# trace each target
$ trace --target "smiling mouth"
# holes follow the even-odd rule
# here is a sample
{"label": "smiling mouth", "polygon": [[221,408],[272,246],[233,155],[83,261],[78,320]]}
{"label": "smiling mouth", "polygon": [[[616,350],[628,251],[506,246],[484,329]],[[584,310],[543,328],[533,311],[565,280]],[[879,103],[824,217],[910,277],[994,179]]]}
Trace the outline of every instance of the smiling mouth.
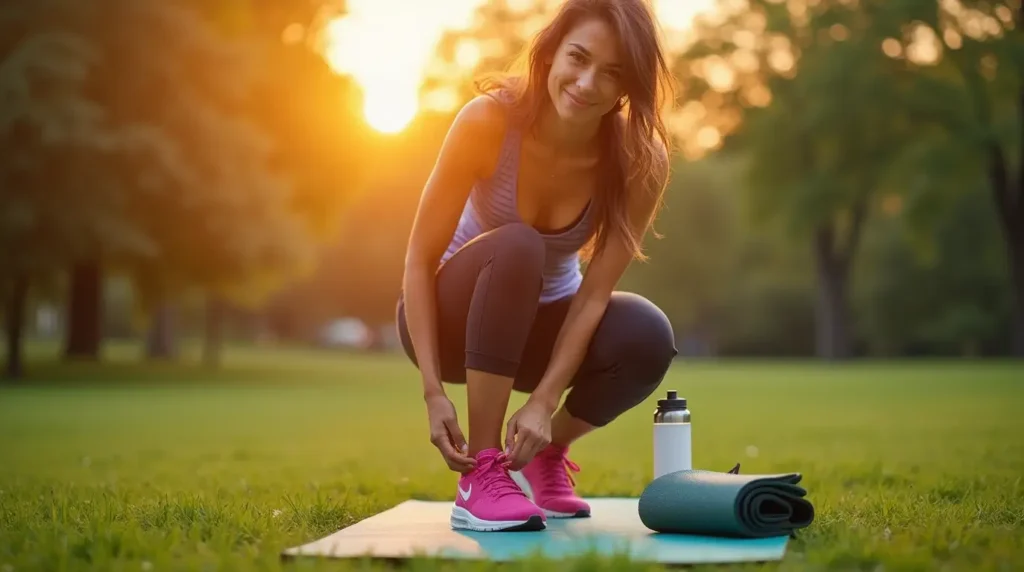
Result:
{"label": "smiling mouth", "polygon": [[580,107],[589,107],[591,104],[573,95],[569,91],[565,90],[566,95],[567,95],[571,102]]}

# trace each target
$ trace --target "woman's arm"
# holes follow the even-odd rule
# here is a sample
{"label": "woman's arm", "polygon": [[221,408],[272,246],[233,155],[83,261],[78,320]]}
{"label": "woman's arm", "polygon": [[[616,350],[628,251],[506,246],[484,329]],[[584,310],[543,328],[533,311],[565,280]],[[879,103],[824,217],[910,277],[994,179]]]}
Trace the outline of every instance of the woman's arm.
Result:
{"label": "woman's arm", "polygon": [[[617,240],[613,235],[602,250],[595,252],[579,290],[572,300],[551,354],[551,361],[531,399],[554,413],[563,393],[582,362],[591,338],[599,324],[614,290],[633,257],[624,240]],[[639,243],[653,220],[668,177],[668,160],[663,153],[654,163],[654,171],[648,179],[630,193],[629,212],[630,226]]]}
{"label": "woman's arm", "polygon": [[[570,305],[565,319],[553,347],[551,360],[541,380],[524,405],[509,421],[506,434],[506,448],[510,450],[510,469],[519,470],[550,441],[550,418],[557,408],[563,393],[578,369],[593,335],[603,316],[614,289],[633,257],[625,241],[611,235],[604,248],[597,252],[591,260],[580,288]],[[643,238],[654,217],[668,177],[669,163],[663,149],[653,165],[651,176],[630,192],[629,215],[631,229],[638,241]]]}
{"label": "woman's arm", "polygon": [[453,235],[463,208],[475,180],[486,175],[497,155],[495,144],[503,130],[504,112],[491,97],[479,96],[465,105],[451,126],[423,191],[408,242],[403,281],[406,317],[409,333],[422,377],[424,398],[443,394],[438,357],[438,342],[436,338],[435,277],[439,262]]}
{"label": "woman's arm", "polygon": [[431,443],[438,448],[449,469],[463,473],[475,466],[475,460],[466,454],[467,441],[459,425],[455,408],[443,391],[438,354],[436,292],[436,272],[442,255],[453,235],[465,203],[475,180],[488,174],[493,168],[497,155],[496,143],[503,131],[503,113],[497,102],[485,97],[477,97],[460,111],[449,130],[437,160],[425,186],[412,227],[407,250],[403,280],[406,320],[415,356],[421,372],[423,396],[427,411]]}

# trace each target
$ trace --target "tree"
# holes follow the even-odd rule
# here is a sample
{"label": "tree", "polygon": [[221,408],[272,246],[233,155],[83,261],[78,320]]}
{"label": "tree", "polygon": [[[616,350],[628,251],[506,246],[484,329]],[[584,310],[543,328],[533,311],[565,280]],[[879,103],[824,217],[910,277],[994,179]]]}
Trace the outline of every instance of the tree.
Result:
{"label": "tree", "polygon": [[[355,164],[341,139],[325,140],[327,130],[345,125],[344,101],[331,102],[341,109],[333,126],[319,109],[304,109],[304,122],[320,125],[319,133],[294,129],[287,114],[270,117],[271,106],[293,94],[266,91],[288,71],[286,58],[274,60],[282,65],[267,72],[263,55],[280,47],[280,34],[268,43],[265,27],[255,32],[230,27],[218,28],[186,1],[153,3],[124,0],[93,0],[87,3],[53,0],[3,9],[1,22],[27,48],[5,52],[4,84],[25,103],[0,130],[7,149],[4,191],[17,190],[3,233],[11,267],[70,268],[67,356],[98,357],[100,336],[100,286],[106,272],[127,273],[134,278],[143,308],[157,318],[149,348],[152,354],[169,353],[167,320],[172,299],[186,292],[205,292],[211,297],[211,315],[217,317],[220,300],[254,304],[311,264],[314,243],[332,233],[352,174],[336,167]],[[339,78],[330,83],[322,66],[305,75],[321,107],[346,84]],[[40,50],[37,30],[47,30],[45,38],[59,38],[65,46]],[[12,288],[12,302],[23,299],[24,288]],[[279,136],[286,150],[274,146]]]}
{"label": "tree", "polygon": [[[296,278],[300,281],[325,263],[321,247],[337,240],[355,198],[365,191],[366,175],[376,170],[366,159],[373,154],[366,149],[371,133],[360,127],[361,97],[354,79],[334,73],[325,59],[324,24],[345,12],[345,3],[340,0],[325,0],[303,3],[282,3],[269,0],[236,0],[215,5],[191,0],[227,36],[245,41],[258,63],[243,106],[248,117],[274,138],[274,146],[268,151],[267,164],[287,180],[290,187],[287,209],[299,217],[314,243],[315,257]],[[228,305],[256,306],[255,301],[212,293],[208,298],[204,358],[214,362],[222,328],[220,321]],[[311,311],[324,312],[323,308],[310,308],[310,298],[301,298],[295,304]],[[291,291],[297,281],[289,280],[283,292]]]}
{"label": "tree", "polygon": [[[103,269],[134,274],[145,310],[159,318],[168,316],[162,303],[189,288],[199,286],[219,292],[246,284],[246,293],[259,293],[269,282],[261,280],[303,261],[308,242],[304,228],[289,207],[289,187],[279,174],[268,170],[269,138],[248,119],[242,106],[257,63],[246,47],[217,33],[199,14],[178,2],[142,3],[125,0],[97,0],[72,23],[96,41],[102,58],[91,71],[85,93],[105,107],[114,122],[152,136],[155,145],[132,157],[120,155],[104,176],[121,178],[121,189],[132,220],[138,223],[157,247],[144,255],[93,249],[77,263],[72,275],[68,355],[95,355],[100,332],[93,320],[75,320],[86,312],[93,318]],[[167,354],[166,344],[154,343],[149,346],[152,354]],[[166,322],[157,319],[153,333],[161,333]],[[151,342],[166,341],[166,336],[154,335]]]}
{"label": "tree", "polygon": [[28,5],[18,4],[0,8],[0,27],[9,41],[0,52],[0,98],[6,103],[0,113],[0,146],[3,150],[0,166],[0,200],[5,205],[0,223],[0,265],[4,270],[0,282],[7,282],[8,375],[19,376],[22,372],[20,339],[31,283],[53,285],[58,270],[98,244],[138,253],[149,252],[153,246],[138,226],[123,218],[124,208],[117,189],[110,180],[85,192],[82,181],[103,172],[111,156],[135,151],[141,143],[132,132],[113,123],[103,107],[83,94],[89,73],[101,55],[91,38],[57,23],[52,15],[71,7],[58,0],[49,0]]}
{"label": "tree", "polygon": [[[1020,2],[964,2],[901,3],[903,28],[890,30],[889,40],[893,55],[910,61],[917,91],[911,110],[929,130],[905,155],[902,173],[916,194],[908,206],[912,216],[930,222],[942,214],[935,201],[940,196],[954,202],[958,195],[974,190],[980,180],[985,182],[990,192],[1004,240],[1008,274],[1013,293],[1012,354],[1024,357],[1024,184],[1024,161],[1021,142],[1024,113],[1024,7]],[[914,57],[918,52],[927,52],[928,58]]]}
{"label": "tree", "polygon": [[728,144],[749,155],[748,180],[754,214],[759,220],[784,224],[794,238],[809,245],[817,273],[816,330],[817,355],[830,359],[845,359],[853,354],[848,293],[852,268],[864,223],[878,194],[890,186],[889,168],[895,155],[914,137],[914,123],[904,113],[910,78],[899,61],[887,57],[879,48],[885,29],[899,22],[894,12],[870,2],[833,4],[752,0],[742,10],[723,11],[719,21],[698,24],[696,40],[676,66],[681,83],[688,86],[687,100],[704,111],[705,125],[696,135],[724,133]]}
{"label": "tree", "polygon": [[882,356],[919,355],[989,356],[1004,355],[1011,350],[1011,339],[1005,334],[1010,325],[1012,301],[1004,255],[1001,248],[1001,232],[987,186],[979,178],[974,191],[958,193],[930,226],[933,239],[927,242],[928,249],[923,251],[912,221],[905,216],[905,199],[899,195],[887,196],[884,209],[865,230],[864,245],[858,263],[859,279],[854,297],[858,315],[859,337],[869,353]]}

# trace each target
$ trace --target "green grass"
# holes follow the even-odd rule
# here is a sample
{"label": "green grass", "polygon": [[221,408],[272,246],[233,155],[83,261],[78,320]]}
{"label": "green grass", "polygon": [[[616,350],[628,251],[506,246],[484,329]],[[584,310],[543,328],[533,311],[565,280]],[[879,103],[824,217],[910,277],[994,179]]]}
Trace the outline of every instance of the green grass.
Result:
{"label": "green grass", "polygon": [[[221,371],[212,374],[190,365],[138,365],[133,351],[117,347],[107,365],[64,365],[35,355],[31,380],[0,390],[0,572],[28,570],[244,570],[363,569],[364,563],[317,560],[279,561],[282,548],[314,540],[409,498],[452,500],[455,481],[429,443],[416,374],[402,358],[233,349]],[[783,563],[734,569],[957,570],[1011,570],[1024,563],[1024,417],[1024,367],[1012,363],[922,362],[867,363],[833,366],[795,362],[678,363],[661,389],[675,388],[692,401],[695,464],[722,471],[741,461],[744,472],[800,471],[817,512],[815,523],[792,541]],[[584,468],[577,481],[583,494],[638,495],[650,478],[652,400],[577,445],[573,456]],[[619,568],[624,562],[582,560],[570,566],[551,562],[551,570]],[[413,569],[480,569],[497,565],[417,562]],[[464,393],[450,391],[465,418]]]}

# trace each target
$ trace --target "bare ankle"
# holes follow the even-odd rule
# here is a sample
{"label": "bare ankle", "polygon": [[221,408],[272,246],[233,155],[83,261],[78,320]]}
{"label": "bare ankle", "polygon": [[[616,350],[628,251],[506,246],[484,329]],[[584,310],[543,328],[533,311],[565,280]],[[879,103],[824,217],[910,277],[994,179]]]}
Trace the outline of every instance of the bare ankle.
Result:
{"label": "bare ankle", "polygon": [[594,430],[595,427],[573,416],[563,407],[556,412],[552,419],[552,444],[563,448],[567,448],[579,439]]}

